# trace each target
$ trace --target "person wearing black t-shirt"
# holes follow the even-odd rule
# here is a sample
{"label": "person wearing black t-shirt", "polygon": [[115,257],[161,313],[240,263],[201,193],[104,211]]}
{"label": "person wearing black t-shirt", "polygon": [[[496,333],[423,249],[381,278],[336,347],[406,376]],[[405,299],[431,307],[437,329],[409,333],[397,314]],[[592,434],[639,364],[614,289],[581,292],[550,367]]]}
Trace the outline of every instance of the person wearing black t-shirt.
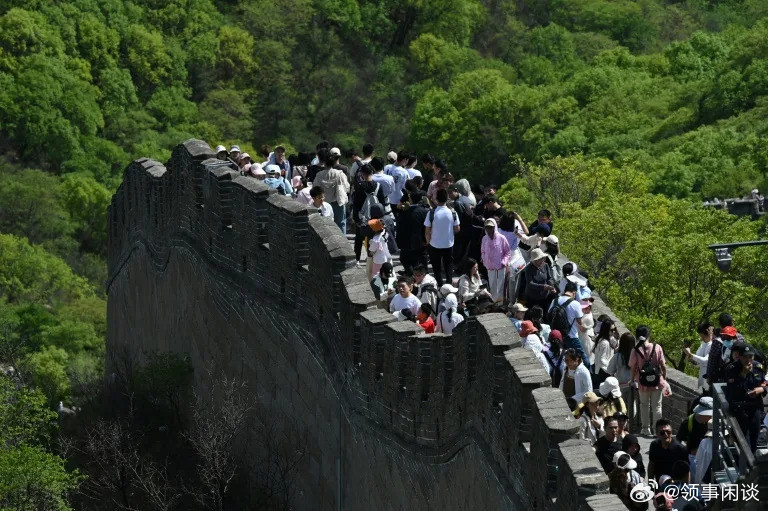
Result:
{"label": "person wearing black t-shirt", "polygon": [[713,397],[705,396],[700,399],[698,404],[694,409],[692,414],[684,419],[679,428],[676,438],[679,442],[685,442],[689,452],[694,457],[700,443],[705,436],[708,430],[707,424],[712,420],[713,412]]}
{"label": "person wearing black t-shirt", "polygon": [[605,420],[604,427],[604,435],[598,439],[594,446],[597,457],[606,474],[612,471],[614,467],[613,458],[615,453],[622,450],[622,440],[618,437],[619,428],[617,418],[611,417]]}
{"label": "person wearing black t-shirt", "polygon": [[659,419],[656,423],[656,429],[657,439],[651,443],[649,451],[649,456],[648,477],[657,480],[663,475],[671,475],[673,466],[676,461],[688,462],[688,449],[682,444],[673,438],[673,433],[671,423],[668,419]]}

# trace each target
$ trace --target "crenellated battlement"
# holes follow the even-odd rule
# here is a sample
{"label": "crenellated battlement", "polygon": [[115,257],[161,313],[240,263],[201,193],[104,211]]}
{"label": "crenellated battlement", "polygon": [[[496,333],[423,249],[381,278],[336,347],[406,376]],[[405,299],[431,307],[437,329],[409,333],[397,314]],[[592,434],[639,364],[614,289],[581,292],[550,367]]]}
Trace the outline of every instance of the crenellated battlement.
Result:
{"label": "crenellated battlement", "polygon": [[[305,423],[310,437],[310,463],[302,474],[300,508],[326,508],[338,505],[338,486],[346,504],[377,501],[372,507],[396,507],[402,502],[414,508],[442,506],[506,509],[584,509],[622,506],[613,495],[587,499],[607,492],[608,482],[586,442],[577,441],[577,422],[566,420],[569,410],[561,392],[550,387],[550,379],[531,352],[522,348],[516,331],[504,314],[489,314],[465,320],[451,336],[424,336],[414,323],[396,322],[390,313],[378,308],[363,269],[355,268],[352,248],[332,221],[217,161],[209,145],[192,139],[176,147],[167,166],[145,158],[130,164],[109,208],[109,311],[108,356],[120,348],[182,351],[190,355],[200,385],[205,385],[205,369],[213,367],[245,377],[265,395],[265,421],[273,413],[288,414]],[[475,501],[466,498],[477,485]],[[408,480],[416,489],[403,492]]]}

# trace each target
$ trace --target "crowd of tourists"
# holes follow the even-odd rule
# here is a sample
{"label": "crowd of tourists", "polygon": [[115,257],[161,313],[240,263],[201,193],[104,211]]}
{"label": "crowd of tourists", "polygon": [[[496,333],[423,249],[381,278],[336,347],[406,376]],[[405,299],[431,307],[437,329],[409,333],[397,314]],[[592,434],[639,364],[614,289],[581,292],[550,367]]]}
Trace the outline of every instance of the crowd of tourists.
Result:
{"label": "crowd of tourists", "polygon": [[[703,500],[673,502],[662,493],[665,486],[712,482],[712,384],[725,383],[730,408],[754,452],[768,423],[763,424],[763,397],[766,392],[765,374],[754,347],[746,343],[728,314],[720,314],[718,327],[703,322],[697,330],[701,342],[694,353],[687,343],[683,356],[699,367],[699,397],[692,403],[688,417],[679,425],[672,424],[663,415],[663,401],[673,393],[667,379],[667,362],[662,346],[655,341],[648,325],[622,334],[608,315],[592,316],[593,297],[588,275],[560,256],[560,245],[550,210],[542,209],[530,224],[497,197],[495,184],[472,185],[465,179],[457,179],[444,161],[426,153],[420,160],[411,151],[388,152],[385,159],[377,157],[372,144],[365,144],[360,155],[348,152],[348,165],[341,163],[342,151],[325,141],[318,143],[314,154],[302,153],[286,158],[284,146],[262,148],[257,163],[237,146],[217,148],[218,158],[235,163],[243,175],[252,177],[333,219],[344,234],[354,234],[354,250],[358,266],[366,270],[377,301],[400,321],[414,321],[428,334],[449,334],[468,317],[486,312],[505,312],[520,336],[523,348],[529,349],[565,396],[579,427],[579,436],[590,443],[609,478],[611,488],[630,509],[648,509],[648,504],[635,502],[628,496],[635,485],[653,478],[660,490],[650,505],[656,509],[704,509]],[[651,437],[648,468],[644,466],[638,435]],[[627,403],[634,407],[630,414],[639,418],[639,430],[630,421]]]}

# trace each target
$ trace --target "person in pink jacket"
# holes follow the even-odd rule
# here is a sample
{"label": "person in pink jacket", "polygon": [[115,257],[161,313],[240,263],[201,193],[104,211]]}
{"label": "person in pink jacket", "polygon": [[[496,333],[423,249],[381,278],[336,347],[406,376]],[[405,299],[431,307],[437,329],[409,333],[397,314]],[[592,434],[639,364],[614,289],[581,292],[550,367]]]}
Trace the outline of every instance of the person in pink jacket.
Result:
{"label": "person in pink jacket", "polygon": [[497,232],[497,225],[495,219],[490,218],[485,221],[484,225],[485,235],[482,240],[481,249],[482,261],[488,272],[489,290],[495,302],[502,301],[504,296],[504,286],[506,279],[507,266],[511,255],[511,250],[508,242],[506,238]]}

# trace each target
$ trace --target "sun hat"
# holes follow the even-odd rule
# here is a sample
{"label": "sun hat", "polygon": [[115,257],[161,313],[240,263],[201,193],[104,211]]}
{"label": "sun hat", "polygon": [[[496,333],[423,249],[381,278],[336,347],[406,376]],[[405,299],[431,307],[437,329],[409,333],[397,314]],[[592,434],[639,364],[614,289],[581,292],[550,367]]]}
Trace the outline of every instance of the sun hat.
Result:
{"label": "sun hat", "polygon": [[693,413],[697,415],[708,416],[713,416],[713,398],[708,396],[700,398],[698,405],[694,408]]}
{"label": "sun hat", "polygon": [[532,321],[522,321],[520,329],[520,335],[524,337],[529,335],[533,333],[537,333],[538,329],[534,325]]}
{"label": "sun hat", "polygon": [[588,284],[586,280],[581,278],[578,274],[574,273],[567,276],[566,279],[571,282],[575,283],[580,287],[584,287]]}
{"label": "sun hat", "polygon": [[528,308],[527,308],[522,304],[518,302],[513,305],[510,310],[515,313],[528,311]]}
{"label": "sun hat", "polygon": [[221,152],[226,152],[226,150],[225,146],[221,145],[218,145],[216,148],[216,152],[217,154]]}
{"label": "sun hat", "polygon": [[594,300],[584,299],[582,300],[580,300],[581,308],[584,309],[592,306],[592,301]]}
{"label": "sun hat", "polygon": [[621,397],[621,391],[618,380],[614,377],[609,377],[599,385],[599,391],[602,396],[606,396],[610,395],[616,398]]}
{"label": "sun hat", "polygon": [[542,241],[552,244],[556,245],[559,244],[559,239],[554,235],[550,235],[542,239],[544,240]]}
{"label": "sun hat", "polygon": [[241,152],[241,150],[239,146],[237,145],[232,145],[230,148],[230,152]]}
{"label": "sun hat", "polygon": [[531,251],[530,260],[532,261],[536,261],[546,257],[546,256],[542,250],[538,248],[536,248]]}
{"label": "sun hat", "polygon": [[596,403],[600,401],[600,397],[592,391],[588,391],[583,395],[582,399],[582,403],[586,404],[587,403]]}

